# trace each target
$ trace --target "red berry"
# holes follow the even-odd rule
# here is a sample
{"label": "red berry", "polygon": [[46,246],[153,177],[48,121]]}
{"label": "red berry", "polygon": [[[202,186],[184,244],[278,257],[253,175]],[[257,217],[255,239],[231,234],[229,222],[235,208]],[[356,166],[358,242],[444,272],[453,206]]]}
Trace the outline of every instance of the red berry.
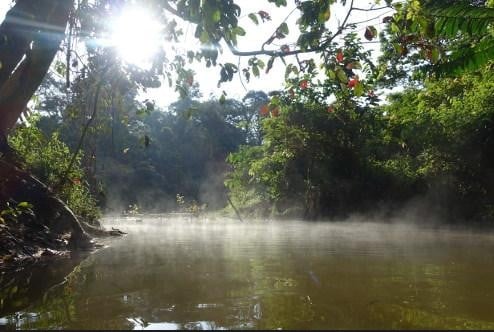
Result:
{"label": "red berry", "polygon": [[263,116],[267,116],[269,113],[269,109],[267,105],[263,105],[262,107],[261,105],[260,111],[260,115]]}
{"label": "red berry", "polygon": [[338,51],[337,55],[336,53],[336,60],[341,63],[342,61],[343,63],[344,57],[344,56],[342,52],[341,51]]}

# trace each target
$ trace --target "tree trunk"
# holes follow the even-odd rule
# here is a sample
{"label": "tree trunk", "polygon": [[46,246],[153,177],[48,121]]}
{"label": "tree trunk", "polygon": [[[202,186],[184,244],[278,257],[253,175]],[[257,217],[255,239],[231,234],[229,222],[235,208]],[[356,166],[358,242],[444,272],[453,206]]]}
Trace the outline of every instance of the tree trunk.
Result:
{"label": "tree trunk", "polygon": [[2,67],[0,71],[0,135],[6,135],[20,117],[30,99],[41,83],[59,49],[60,44],[64,37],[70,11],[73,5],[73,0],[18,0],[15,5],[7,14],[6,18],[0,27],[0,60]]}
{"label": "tree trunk", "polygon": [[0,86],[2,86],[8,79],[16,66],[28,50],[34,34],[33,24],[27,24],[33,20],[30,18],[36,11],[36,0],[22,0],[17,2],[15,6],[8,11],[4,21],[0,26],[0,58],[2,65],[0,69]]}

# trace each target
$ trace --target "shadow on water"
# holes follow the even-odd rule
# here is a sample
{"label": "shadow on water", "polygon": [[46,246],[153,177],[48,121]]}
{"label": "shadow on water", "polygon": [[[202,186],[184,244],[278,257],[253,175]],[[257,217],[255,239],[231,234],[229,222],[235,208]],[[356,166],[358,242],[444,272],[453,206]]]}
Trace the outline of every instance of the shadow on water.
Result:
{"label": "shadow on water", "polygon": [[[73,260],[27,272],[15,282],[19,290],[13,291],[8,310],[4,310],[0,323],[12,328],[39,329],[231,329],[239,328],[290,329],[308,329],[467,328],[494,329],[492,310],[494,303],[494,258],[489,254],[494,248],[494,237],[490,234],[470,233],[440,229],[424,230],[408,226],[354,223],[311,224],[296,222],[239,223],[234,221],[146,217],[141,220],[107,220],[106,226],[115,226],[129,233],[125,239],[118,240],[81,261]],[[21,288],[26,297],[15,306],[15,299]]]}
{"label": "shadow on water", "polygon": [[65,278],[88,254],[86,253],[74,253],[69,257],[54,257],[26,265],[9,267],[0,271],[0,317],[4,316],[23,309],[42,297],[49,289],[63,282]]}

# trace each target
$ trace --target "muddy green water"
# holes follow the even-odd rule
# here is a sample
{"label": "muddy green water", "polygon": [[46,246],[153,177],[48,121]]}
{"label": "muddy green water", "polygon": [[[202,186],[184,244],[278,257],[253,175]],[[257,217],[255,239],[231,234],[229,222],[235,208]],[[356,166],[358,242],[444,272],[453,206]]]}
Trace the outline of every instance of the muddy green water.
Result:
{"label": "muddy green water", "polygon": [[[409,328],[494,329],[494,233],[418,228],[413,226],[369,223],[246,222],[201,219],[195,220],[162,218],[145,218],[141,221],[107,218],[106,226],[116,226],[129,233],[125,238],[108,240],[105,247],[80,262],[74,261],[46,266],[36,280],[26,280],[32,286],[22,298],[22,289],[10,290],[2,301],[4,310],[0,324],[12,328],[143,329],[278,329],[398,329]],[[26,301],[24,308],[6,313],[10,301]],[[63,282],[67,270],[72,271]],[[39,286],[40,280],[45,280],[43,287]],[[49,278],[55,280],[50,286]]]}

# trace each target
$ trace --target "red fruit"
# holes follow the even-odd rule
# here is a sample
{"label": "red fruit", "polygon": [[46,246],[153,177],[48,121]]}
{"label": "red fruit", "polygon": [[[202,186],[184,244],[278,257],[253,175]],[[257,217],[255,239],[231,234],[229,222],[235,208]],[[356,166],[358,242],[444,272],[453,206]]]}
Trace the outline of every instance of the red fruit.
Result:
{"label": "red fruit", "polygon": [[308,88],[308,84],[309,84],[307,80],[302,80],[301,82],[300,80],[299,86],[301,90],[304,90]]}
{"label": "red fruit", "polygon": [[351,78],[348,82],[348,87],[350,88],[354,88],[357,83],[358,83],[358,79],[354,78],[352,80]]}
{"label": "red fruit", "polygon": [[337,55],[336,53],[336,60],[341,63],[342,61],[343,63],[344,57],[344,56],[342,52],[341,51],[338,51]]}
{"label": "red fruit", "polygon": [[268,105],[263,105],[262,107],[261,105],[260,111],[260,115],[263,116],[267,116],[269,114],[269,110]]}

